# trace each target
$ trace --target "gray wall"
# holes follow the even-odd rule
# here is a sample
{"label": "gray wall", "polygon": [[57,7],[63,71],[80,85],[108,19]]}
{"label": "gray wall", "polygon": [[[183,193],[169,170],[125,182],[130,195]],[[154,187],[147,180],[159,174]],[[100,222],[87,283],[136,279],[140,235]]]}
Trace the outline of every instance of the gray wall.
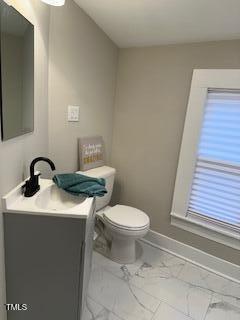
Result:
{"label": "gray wall", "polygon": [[226,41],[181,45],[163,46],[147,48],[125,49],[120,50],[114,121],[114,130],[112,154],[112,164],[118,171],[114,200],[125,204],[132,205],[147,212],[151,219],[151,229],[219,257],[240,264],[239,252],[209,240],[177,228],[170,225],[170,213],[180,146],[193,68],[240,68],[240,40],[238,41]]}
{"label": "gray wall", "polygon": [[[0,142],[0,197],[6,193],[20,182],[26,173],[26,169],[33,158],[38,155],[46,155],[48,147],[48,80],[48,45],[49,23],[49,7],[43,4],[38,0],[13,0],[12,4],[35,25],[35,129],[33,133],[4,142]],[[3,235],[2,216],[0,213],[0,319],[5,320],[5,312],[3,304],[5,301],[4,264],[3,245]]]}
{"label": "gray wall", "polygon": [[[109,158],[112,139],[113,109],[115,89],[115,83],[118,53],[117,48],[113,43],[85,13],[71,0],[67,0],[65,6],[51,9],[50,41],[49,84],[49,146],[50,156],[55,162],[58,171],[65,172],[72,172],[78,170],[78,157],[77,138],[83,136],[99,134],[103,136],[106,144],[107,156],[107,160]],[[80,121],[75,123],[71,122],[67,122],[67,105],[76,105],[80,106]]]}

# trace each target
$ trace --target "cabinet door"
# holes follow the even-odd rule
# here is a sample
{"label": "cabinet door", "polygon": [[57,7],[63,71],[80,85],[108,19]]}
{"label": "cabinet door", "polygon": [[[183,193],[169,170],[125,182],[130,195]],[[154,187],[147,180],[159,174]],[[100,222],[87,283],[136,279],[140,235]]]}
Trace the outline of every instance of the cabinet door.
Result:
{"label": "cabinet door", "polygon": [[7,303],[12,303],[27,304],[29,310],[25,311],[8,311],[8,320],[56,320],[79,320],[79,295],[81,284],[80,274],[82,254],[83,249],[82,244],[85,238],[85,220],[24,215],[4,214],[5,243],[7,294]]}

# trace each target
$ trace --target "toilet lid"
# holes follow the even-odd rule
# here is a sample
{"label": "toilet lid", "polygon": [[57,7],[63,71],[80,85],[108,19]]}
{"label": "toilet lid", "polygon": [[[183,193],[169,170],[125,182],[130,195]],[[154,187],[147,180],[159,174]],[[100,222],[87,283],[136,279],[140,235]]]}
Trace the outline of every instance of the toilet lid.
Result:
{"label": "toilet lid", "polygon": [[148,226],[149,224],[149,218],[146,213],[135,208],[127,206],[121,205],[117,205],[104,212],[104,218],[109,221],[108,222],[112,224],[123,228],[134,229],[142,229]]}

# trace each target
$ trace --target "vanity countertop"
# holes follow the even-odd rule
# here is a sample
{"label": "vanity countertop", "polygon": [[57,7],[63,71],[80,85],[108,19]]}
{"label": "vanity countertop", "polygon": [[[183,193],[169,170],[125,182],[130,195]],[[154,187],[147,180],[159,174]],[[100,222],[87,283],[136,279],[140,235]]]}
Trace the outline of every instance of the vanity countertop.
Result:
{"label": "vanity countertop", "polygon": [[52,180],[46,179],[39,179],[40,189],[34,196],[30,197],[24,197],[22,190],[23,186],[25,182],[21,183],[6,195],[2,199],[3,213],[27,214],[31,215],[52,216],[70,218],[74,218],[87,219],[90,213],[91,215],[94,198],[90,198],[80,197],[73,196],[60,189],[56,186]]}

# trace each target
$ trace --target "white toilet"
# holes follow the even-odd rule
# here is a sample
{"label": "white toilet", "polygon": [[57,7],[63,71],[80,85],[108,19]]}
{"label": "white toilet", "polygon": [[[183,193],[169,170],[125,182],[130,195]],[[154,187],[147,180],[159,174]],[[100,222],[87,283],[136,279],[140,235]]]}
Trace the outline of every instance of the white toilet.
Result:
{"label": "white toilet", "polygon": [[103,166],[82,172],[77,172],[91,177],[102,178],[106,179],[106,188],[108,192],[104,197],[97,197],[96,202],[96,207],[98,220],[103,226],[105,236],[111,243],[109,253],[110,258],[113,260],[123,264],[133,263],[136,259],[136,240],[145,236],[149,229],[150,223],[148,215],[142,211],[132,207],[121,205],[117,205],[113,207],[109,207],[108,205],[111,199],[113,189],[114,179],[116,171],[115,169],[107,166]]}

